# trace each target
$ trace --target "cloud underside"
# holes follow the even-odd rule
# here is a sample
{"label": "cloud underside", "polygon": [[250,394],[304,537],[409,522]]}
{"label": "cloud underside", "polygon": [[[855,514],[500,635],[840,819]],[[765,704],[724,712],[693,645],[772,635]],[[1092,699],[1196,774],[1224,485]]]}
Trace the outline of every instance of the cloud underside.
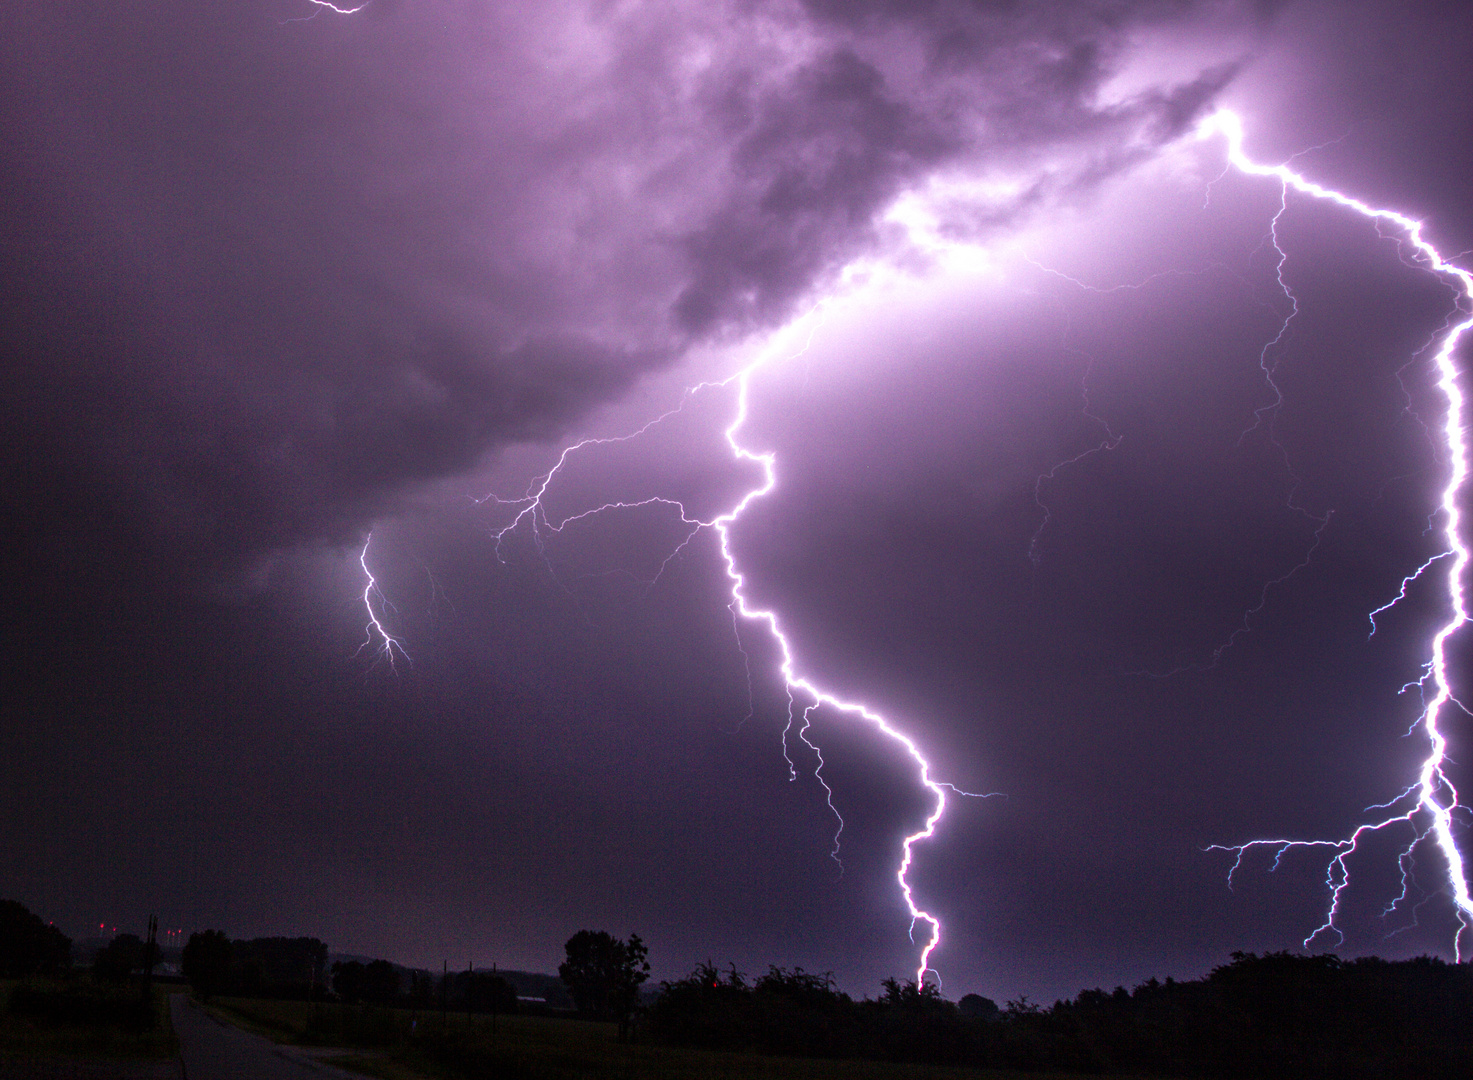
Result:
{"label": "cloud underside", "polygon": [[1109,88],[1145,33],[1189,32],[1198,6],[1184,3],[805,3],[488,5],[470,0],[292,22],[293,5],[124,4],[86,18],[66,5],[39,5],[17,17],[2,47],[6,217],[0,242],[8,297],[0,333],[12,373],[5,480],[31,507],[30,555],[64,560],[101,535],[185,568],[353,536],[418,484],[462,472],[509,443],[552,437],[701,341],[738,339],[786,320],[853,259],[898,242],[882,217],[897,197],[936,176],[1008,175],[1013,195],[954,218],[957,230],[1000,229],[1044,201],[1075,196],[1181,134],[1233,74],[1223,63],[1118,97]]}

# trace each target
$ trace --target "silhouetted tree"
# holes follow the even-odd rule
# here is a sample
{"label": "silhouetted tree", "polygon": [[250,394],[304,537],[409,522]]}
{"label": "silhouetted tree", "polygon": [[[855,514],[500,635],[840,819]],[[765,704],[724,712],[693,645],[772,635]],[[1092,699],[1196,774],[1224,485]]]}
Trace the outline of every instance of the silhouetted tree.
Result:
{"label": "silhouetted tree", "polygon": [[975,993],[969,993],[961,998],[958,1003],[958,1009],[962,1016],[970,1019],[995,1020],[1000,1016],[1001,1011],[997,1004],[990,999]]}
{"label": "silhouetted tree", "polygon": [[767,973],[757,979],[752,989],[753,1020],[763,1049],[769,1052],[809,1055],[840,1055],[852,1052],[857,1040],[853,1020],[855,1013],[852,999],[835,988],[832,975],[808,973],[801,968],[787,969],[771,966]]}
{"label": "silhouetted tree", "polygon": [[132,973],[143,969],[147,963],[147,945],[136,935],[129,932],[118,935],[94,957],[92,969],[96,976],[112,981],[123,981]]}
{"label": "silhouetted tree", "polygon": [[733,966],[723,972],[708,961],[683,980],[664,983],[649,1012],[648,1029],[655,1039],[680,1045],[805,1056],[853,1056],[866,1046],[866,1022],[870,1031],[876,1026],[860,1016],[861,1006],[834,987],[832,975],[770,967],[766,974],[751,982]]}
{"label": "silhouetted tree", "polygon": [[593,1018],[617,1020],[620,1040],[627,1039],[640,987],[648,978],[647,948],[636,934],[624,942],[603,931],[596,932],[581,930],[565,943],[566,959],[559,967],[559,975],[567,986],[580,1014]]}
{"label": "silhouetted tree", "polygon": [[918,986],[915,982],[908,980],[902,981],[890,976],[882,981],[883,994],[881,1000],[887,1005],[921,1011],[941,1007],[951,1007],[942,998],[938,987],[931,983]]}
{"label": "silhouetted tree", "polygon": [[231,975],[232,959],[231,943],[223,932],[218,929],[192,933],[182,952],[181,961],[183,973],[197,994],[206,999],[225,990],[228,986]]}
{"label": "silhouetted tree", "polygon": [[865,1003],[874,1035],[884,1056],[897,1060],[960,1064],[965,1059],[966,1041],[963,1022],[957,1007],[943,998],[936,984],[919,985],[910,980],[902,981],[892,977],[882,981],[883,994],[877,1003]]}
{"label": "silhouetted tree", "polygon": [[764,1030],[753,1019],[753,994],[745,976],[733,966],[725,973],[708,960],[682,980],[662,982],[660,992],[650,1010],[649,1029],[657,1039],[675,1044],[708,1049],[731,1049],[762,1045],[751,1037],[751,1033]]}
{"label": "silhouetted tree", "polygon": [[53,926],[48,925],[16,900],[0,900],[0,978],[20,978],[40,974],[56,974],[70,965],[72,941]]}
{"label": "silhouetted tree", "polygon": [[491,972],[478,971],[471,973],[467,981],[467,1011],[507,1014],[517,1010],[517,992],[515,987],[504,978]]}
{"label": "silhouetted tree", "polygon": [[409,1004],[416,1008],[427,1008],[434,1005],[436,1000],[435,979],[428,971],[416,970],[410,972],[410,984],[407,997]]}
{"label": "silhouetted tree", "polygon": [[388,960],[374,960],[363,966],[361,993],[364,1000],[375,1004],[384,1005],[392,1004],[398,996],[400,979],[398,972]]}
{"label": "silhouetted tree", "polygon": [[289,938],[277,936],[236,941],[232,943],[237,980],[244,992],[274,997],[306,998],[314,986],[322,985],[326,977],[328,948],[321,940],[308,937]]}
{"label": "silhouetted tree", "polygon": [[665,983],[649,1011],[645,1031],[658,1042],[715,1049],[881,1059],[1054,1072],[1284,1080],[1462,1080],[1473,1075],[1473,1031],[1466,1022],[1473,1005],[1473,966],[1424,957],[1396,962],[1367,957],[1345,962],[1331,956],[1237,954],[1202,980],[1148,979],[1133,989],[1090,990],[1046,1008],[1021,996],[1002,1009],[975,994],[953,1007],[934,987],[888,979],[878,999],[854,1002],[833,990],[826,978],[775,969],[755,983],[706,963],[684,980]]}
{"label": "silhouetted tree", "polygon": [[332,966],[332,988],[339,997],[348,1002],[356,1002],[364,999],[365,977],[365,966],[361,961],[352,960],[334,962]]}

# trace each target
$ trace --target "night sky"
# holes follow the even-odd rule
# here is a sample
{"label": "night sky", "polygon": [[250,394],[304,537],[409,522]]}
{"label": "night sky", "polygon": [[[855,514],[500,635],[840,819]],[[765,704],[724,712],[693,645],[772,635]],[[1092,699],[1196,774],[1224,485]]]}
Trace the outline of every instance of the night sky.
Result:
{"label": "night sky", "polygon": [[[672,500],[709,522],[763,480],[724,440],[738,401],[730,376],[756,360],[742,445],[776,455],[777,486],[729,529],[751,602],[777,610],[805,676],[879,711],[916,741],[940,779],[989,798],[956,798],[910,872],[918,901],[945,926],[933,963],[948,994],[1041,999],[1207,970],[1236,951],[1294,949],[1325,920],[1327,851],[1250,851],[1229,887],[1230,845],[1261,837],[1339,840],[1414,781],[1426,750],[1415,683],[1449,609],[1444,558],[1372,629],[1367,616],[1444,545],[1436,505],[1451,473],[1430,343],[1455,313],[1453,289],[1353,212],[1291,194],[1272,246],[1280,185],[1229,170],[1222,138],[1197,139],[1198,120],[1224,106],[1243,115],[1248,154],[1417,217],[1446,257],[1473,249],[1473,9],[1462,3],[916,0],[376,1],[348,16],[299,0],[22,3],[0,36],[0,341],[5,363],[0,889],[75,936],[145,925],[320,937],[341,953],[552,971],[580,927],[645,937],[657,979],[682,977],[699,961],[826,970],[855,995],[917,965],[894,866],[933,801],[895,741],[830,708],[810,716],[843,834],[796,735],[769,635],[732,615],[717,531],[684,526]],[[1336,925],[1310,944],[1346,955],[1453,955],[1456,914],[1436,849],[1419,848],[1396,911],[1403,831],[1385,830],[1355,855]],[[576,450],[517,528],[505,532],[570,442],[626,435],[683,404],[637,438]],[[1449,707],[1450,778],[1473,786],[1468,716]],[[364,543],[374,611],[408,656],[364,643]],[[1466,630],[1449,648],[1455,692],[1470,661]]]}

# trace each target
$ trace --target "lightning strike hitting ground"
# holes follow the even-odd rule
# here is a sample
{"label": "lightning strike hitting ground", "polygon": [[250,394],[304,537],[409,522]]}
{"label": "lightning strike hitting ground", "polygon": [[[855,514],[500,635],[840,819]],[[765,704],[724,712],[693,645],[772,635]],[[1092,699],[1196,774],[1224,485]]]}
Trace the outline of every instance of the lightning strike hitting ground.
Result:
{"label": "lightning strike hitting ground", "polygon": [[[941,924],[935,916],[918,906],[909,877],[916,843],[932,837],[945,811],[947,791],[969,797],[986,797],[934,779],[928,762],[915,742],[877,711],[863,703],[843,698],[800,672],[795,650],[775,611],[754,606],[748,599],[746,578],[731,547],[732,528],[751,504],[772,492],[777,482],[775,454],[750,450],[738,438],[747,418],[750,377],[774,359],[769,351],[729,378],[688,388],[678,405],[627,436],[584,439],[563,449],[552,469],[532,481],[523,497],[515,499],[488,498],[481,500],[519,508],[511,523],[494,532],[498,553],[505,538],[524,523],[545,563],[544,533],[558,533],[571,523],[613,511],[657,507],[673,509],[690,531],[662,563],[660,573],[701,531],[710,530],[717,534],[721,561],[730,586],[732,616],[765,626],[782,656],[778,668],[789,697],[788,723],[783,732],[784,752],[792,779],[798,774],[787,749],[787,735],[793,732],[798,697],[807,700],[795,735],[818,756],[815,774],[838,823],[831,855],[838,862],[839,840],[844,824],[834,803],[834,793],[822,775],[824,764],[820,748],[808,737],[813,711],[825,706],[868,724],[899,745],[916,766],[920,782],[936,800],[921,829],[904,838],[895,877],[910,916],[910,936],[914,942],[917,923],[927,924],[916,973],[917,985],[923,984],[932,954],[940,942]],[[735,390],[735,414],[723,434],[733,459],[758,466],[761,482],[747,491],[728,511],[707,519],[692,516],[680,500],[657,496],[631,502],[612,502],[553,521],[546,513],[543,498],[572,455],[590,448],[634,440],[683,410],[695,395],[723,389]],[[822,305],[811,314],[806,343],[789,360],[805,353],[822,314]]]}
{"label": "lightning strike hitting ground", "polygon": [[[533,535],[534,544],[551,571],[542,540],[543,531],[559,532],[572,522],[610,511],[660,506],[675,510],[690,532],[662,563],[661,572],[701,530],[715,530],[730,589],[733,616],[765,625],[781,652],[780,672],[790,699],[789,724],[783,735],[786,758],[786,734],[792,727],[793,694],[809,699],[798,737],[820,755],[816,775],[839,824],[831,854],[836,860],[843,821],[833,803],[833,792],[822,776],[822,756],[807,736],[812,712],[823,705],[867,723],[899,745],[917,766],[920,782],[935,798],[934,807],[921,829],[904,837],[896,878],[910,917],[910,936],[913,943],[918,922],[928,926],[916,973],[917,986],[923,985],[932,954],[941,941],[940,920],[917,905],[908,876],[917,842],[932,837],[945,811],[947,790],[969,797],[986,797],[931,778],[931,766],[913,740],[868,705],[840,697],[800,673],[793,647],[773,610],[754,607],[747,598],[746,579],[731,548],[731,528],[753,502],[769,494],[776,485],[775,454],[750,451],[737,438],[748,416],[748,392],[751,375],[771,358],[764,354],[730,378],[689,388],[679,405],[627,436],[582,440],[564,449],[552,469],[531,483],[522,499],[487,498],[499,504],[520,507],[512,521],[494,534],[499,558],[503,539],[526,521]],[[715,388],[736,386],[736,413],[723,435],[735,459],[759,466],[763,482],[749,490],[730,510],[707,521],[691,516],[680,501],[658,496],[632,502],[609,503],[553,523],[546,514],[542,498],[571,455],[586,448],[634,440],[682,409],[693,395]],[[374,611],[374,597],[385,603],[365,560],[371,533],[359,557],[367,582],[363,596],[369,619],[364,649],[378,639],[378,653],[393,665],[396,652],[408,659],[399,642],[389,634]],[[325,0],[310,0],[315,6],[350,15],[366,6],[342,7]],[[807,340],[797,355],[806,352],[817,322],[811,322]],[[812,315],[822,314],[821,303]]]}
{"label": "lightning strike hitting ground", "polygon": [[918,922],[925,922],[931,930],[921,950],[916,977],[917,985],[923,985],[931,954],[940,943],[941,925],[936,917],[917,906],[908,877],[916,843],[932,836],[945,811],[947,790],[974,797],[983,797],[932,779],[931,766],[912,739],[892,726],[885,717],[861,702],[845,700],[799,673],[793,647],[774,611],[751,606],[746,595],[746,580],[730,547],[731,528],[753,501],[768,494],[776,485],[775,454],[756,453],[743,446],[736,437],[747,419],[749,379],[761,361],[742,370],[737,377],[739,391],[737,413],[724,435],[735,457],[762,465],[765,483],[749,491],[734,508],[711,522],[720,537],[720,547],[731,589],[733,607],[743,618],[764,623],[781,651],[780,671],[789,692],[797,691],[813,701],[811,708],[825,705],[867,722],[903,748],[917,766],[920,782],[935,796],[935,807],[920,830],[905,837],[896,878],[911,918],[911,940]]}
{"label": "lightning strike hitting ground", "polygon": [[[494,532],[498,559],[505,539],[524,527],[549,570],[553,569],[543,541],[576,521],[620,510],[660,508],[677,515],[688,531],[662,563],[654,579],[703,531],[715,532],[735,626],[744,621],[764,626],[779,651],[778,671],[789,697],[788,723],[782,735],[786,758],[788,734],[794,734],[818,756],[817,775],[832,810],[835,794],[822,777],[823,755],[808,736],[814,712],[823,707],[873,727],[905,753],[934,802],[921,827],[903,838],[895,879],[910,916],[910,937],[924,923],[915,980],[922,986],[941,938],[941,921],[918,904],[909,876],[918,843],[933,836],[946,810],[948,793],[980,797],[932,777],[932,766],[914,740],[868,704],[841,696],[802,672],[796,650],[776,610],[755,605],[749,597],[748,580],[732,547],[733,530],[750,505],[772,492],[778,483],[775,453],[752,450],[740,438],[748,418],[750,378],[774,358],[766,353],[727,379],[691,386],[677,406],[627,436],[583,439],[563,449],[551,469],[533,480],[519,499],[481,499],[517,509],[510,523]],[[1368,834],[1404,827],[1410,836],[1400,855],[1403,889],[1388,911],[1407,898],[1414,853],[1431,838],[1447,866],[1448,886],[1460,922],[1453,949],[1461,960],[1464,933],[1473,923],[1473,901],[1451,824],[1459,796],[1443,770],[1448,742],[1440,727],[1446,705],[1456,704],[1448,677],[1446,656],[1449,639],[1466,622],[1463,582],[1470,556],[1461,538],[1458,500],[1468,473],[1463,399],[1453,355],[1473,321],[1473,274],[1449,262],[1423,237],[1422,224],[1395,211],[1377,208],[1313,182],[1284,165],[1262,166],[1245,155],[1241,119],[1223,110],[1201,123],[1198,137],[1224,136],[1230,166],[1247,175],[1277,179],[1283,196],[1270,226],[1270,241],[1279,257],[1276,274],[1291,307],[1283,329],[1264,349],[1259,359],[1276,401],[1255,411],[1254,428],[1282,401],[1268,354],[1283,340],[1298,303],[1282,276],[1287,255],[1279,244],[1278,225],[1293,193],[1328,201],[1396,231],[1418,267],[1456,285],[1459,319],[1451,319],[1434,353],[1439,385],[1448,405],[1442,435],[1452,466],[1440,503],[1447,549],[1407,576],[1398,597],[1371,614],[1372,622],[1438,561],[1452,557],[1447,577],[1449,617],[1432,639],[1430,658],[1417,685],[1426,702],[1418,722],[1430,745],[1416,782],[1387,804],[1369,809],[1388,811],[1339,840],[1264,839],[1208,848],[1234,853],[1229,885],[1249,852],[1261,848],[1274,852],[1274,867],[1291,849],[1314,849],[1330,853],[1325,875],[1331,898],[1324,923],[1305,939],[1306,946],[1324,932],[1340,933],[1336,923],[1342,896],[1350,881],[1349,858]],[[734,414],[722,434],[734,461],[755,466],[761,479],[724,512],[707,518],[691,514],[680,500],[663,496],[607,503],[554,521],[547,513],[543,499],[573,455],[636,439],[681,411],[695,395],[719,390],[734,391]],[[372,646],[393,665],[396,654],[407,658],[400,642],[387,631],[374,607],[385,603],[367,564],[367,541],[359,558],[367,582],[363,596],[369,619],[364,648]],[[1106,427],[1105,441],[1085,454],[1111,449],[1118,438]],[[346,15],[358,9],[313,0],[314,4]],[[843,820],[834,809],[838,823],[833,854],[836,859]],[[1329,516],[1317,522],[1316,543]],[[798,773],[789,756],[790,777]]]}
{"label": "lightning strike hitting ground", "polygon": [[[1390,802],[1366,808],[1389,812],[1360,826],[1341,840],[1262,839],[1235,845],[1212,845],[1208,850],[1226,850],[1236,855],[1228,876],[1229,885],[1248,851],[1262,848],[1274,851],[1273,868],[1292,849],[1321,849],[1333,853],[1325,869],[1330,898],[1324,922],[1303,940],[1306,947],[1324,932],[1344,937],[1336,923],[1344,890],[1350,885],[1349,859],[1364,838],[1386,829],[1403,829],[1410,835],[1398,858],[1403,890],[1385,910],[1389,914],[1407,898],[1416,851],[1431,837],[1447,866],[1447,890],[1455,906],[1459,927],[1453,942],[1454,956],[1462,960],[1463,936],[1473,920],[1473,910],[1463,858],[1453,834],[1453,813],[1460,805],[1457,791],[1443,770],[1448,743],[1440,725],[1448,704],[1461,708],[1450,686],[1446,656],[1449,640],[1467,621],[1463,583],[1470,556],[1462,535],[1458,500],[1469,471],[1464,430],[1464,400],[1454,356],[1465,333],[1473,326],[1473,273],[1448,262],[1423,235],[1423,224],[1396,211],[1378,208],[1309,180],[1285,165],[1268,166],[1256,163],[1244,153],[1242,121],[1235,113],[1223,110],[1206,119],[1197,130],[1200,138],[1221,134],[1226,140],[1230,165],[1247,175],[1275,178],[1281,186],[1281,203],[1271,225],[1270,238],[1279,257],[1278,280],[1297,312],[1297,302],[1281,275],[1287,255],[1278,244],[1277,224],[1287,210],[1290,191],[1334,203],[1400,234],[1399,243],[1426,272],[1456,285],[1455,311],[1462,317],[1450,319],[1434,354],[1439,388],[1448,402],[1442,437],[1452,467],[1440,500],[1443,534],[1448,548],[1405,577],[1397,597],[1370,614],[1373,634],[1377,616],[1405,597],[1407,588],[1440,560],[1452,557],[1446,580],[1449,616],[1433,638],[1423,677],[1413,684],[1425,698],[1418,723],[1430,745],[1416,781]],[[1282,339],[1282,333],[1264,350],[1263,367],[1278,400],[1256,415],[1255,424],[1282,399],[1266,360],[1268,349]]]}

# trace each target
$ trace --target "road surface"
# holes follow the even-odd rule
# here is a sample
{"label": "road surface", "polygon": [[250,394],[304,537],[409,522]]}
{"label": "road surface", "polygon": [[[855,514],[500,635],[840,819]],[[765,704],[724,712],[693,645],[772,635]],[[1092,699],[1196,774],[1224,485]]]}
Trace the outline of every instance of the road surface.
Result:
{"label": "road surface", "polygon": [[175,994],[170,997],[173,1026],[179,1039],[186,1080],[340,1080],[363,1080],[354,1075],[313,1060],[299,1049],[281,1046],[213,1018],[184,994]]}

